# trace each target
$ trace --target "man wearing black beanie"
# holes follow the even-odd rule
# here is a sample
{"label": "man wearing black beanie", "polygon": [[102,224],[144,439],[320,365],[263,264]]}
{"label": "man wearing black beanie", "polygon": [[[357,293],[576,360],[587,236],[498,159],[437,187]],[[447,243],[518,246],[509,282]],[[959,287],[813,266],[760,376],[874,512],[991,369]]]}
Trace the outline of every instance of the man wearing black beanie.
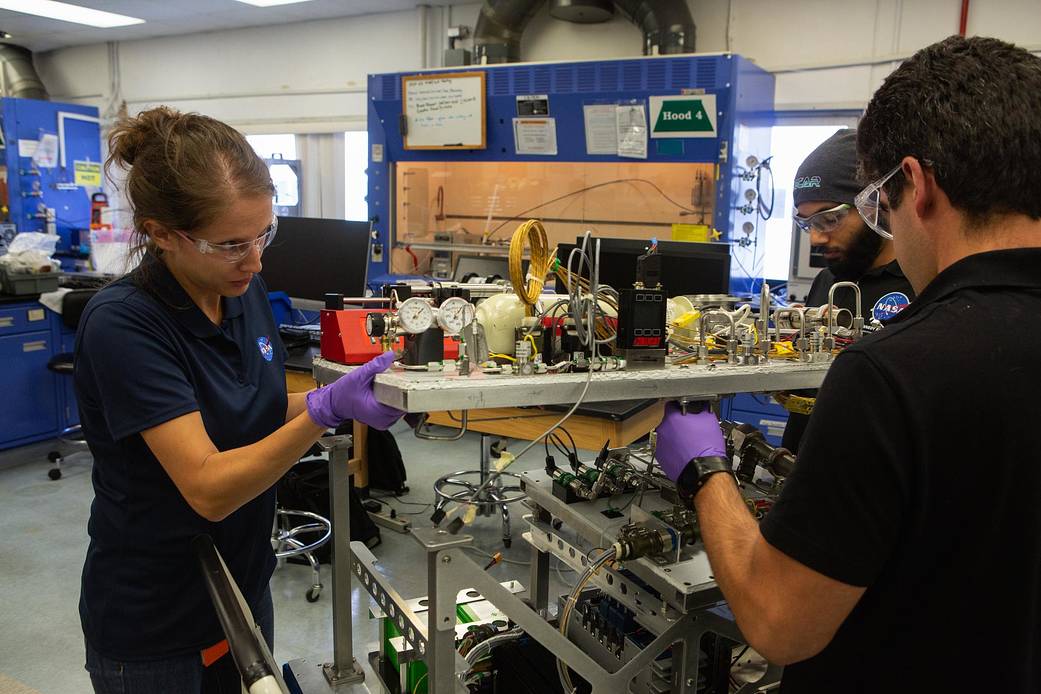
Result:
{"label": "man wearing black beanie", "polygon": [[[901,311],[914,298],[915,293],[896,260],[892,241],[883,238],[868,227],[854,208],[854,198],[862,187],[857,178],[857,132],[853,129],[844,129],[836,132],[813,151],[799,167],[794,183],[793,195],[795,207],[793,218],[795,226],[809,236],[812,245],[823,249],[828,266],[820,271],[812,285],[806,301],[807,306],[825,306],[832,285],[840,281],[855,281],[861,289],[861,307],[866,322],[887,320]],[[783,437],[783,446],[796,453],[810,417],[805,414],[791,412]],[[835,294],[835,305],[855,312],[855,294],[851,288],[840,288]]]}

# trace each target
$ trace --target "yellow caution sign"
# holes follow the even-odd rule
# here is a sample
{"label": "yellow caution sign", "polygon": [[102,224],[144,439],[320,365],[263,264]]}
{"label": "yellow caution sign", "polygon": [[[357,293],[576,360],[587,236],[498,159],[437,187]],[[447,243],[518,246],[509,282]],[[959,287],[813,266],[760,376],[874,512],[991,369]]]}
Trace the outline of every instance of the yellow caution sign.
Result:
{"label": "yellow caution sign", "polygon": [[74,161],[74,179],[75,185],[83,187],[101,187],[102,183],[101,164],[88,161]]}

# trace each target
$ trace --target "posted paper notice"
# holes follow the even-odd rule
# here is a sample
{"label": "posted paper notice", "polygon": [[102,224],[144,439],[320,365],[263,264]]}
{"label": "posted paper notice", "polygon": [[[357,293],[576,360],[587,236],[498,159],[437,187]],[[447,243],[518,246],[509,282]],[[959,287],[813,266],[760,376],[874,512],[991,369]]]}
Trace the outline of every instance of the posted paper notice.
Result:
{"label": "posted paper notice", "polygon": [[583,106],[585,129],[587,155],[618,155],[618,138],[616,116],[616,107],[613,103],[604,105],[587,105]]}
{"label": "posted paper notice", "polygon": [[513,123],[516,154],[541,155],[554,155],[558,154],[557,147],[555,118],[514,118]]}
{"label": "posted paper notice", "polygon": [[647,159],[648,138],[646,112],[644,104],[630,104],[616,106],[616,119],[618,143],[618,156],[623,157]]}

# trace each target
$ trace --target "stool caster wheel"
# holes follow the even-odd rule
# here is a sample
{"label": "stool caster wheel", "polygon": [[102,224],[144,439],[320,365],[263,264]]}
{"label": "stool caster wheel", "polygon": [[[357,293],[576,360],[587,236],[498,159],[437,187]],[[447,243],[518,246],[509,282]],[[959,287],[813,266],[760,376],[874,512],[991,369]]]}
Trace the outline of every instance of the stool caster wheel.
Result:
{"label": "stool caster wheel", "polygon": [[61,478],[62,474],[61,470],[58,468],[53,468],[48,471],[48,475],[51,480],[58,480]]}
{"label": "stool caster wheel", "polygon": [[512,539],[508,538],[503,538],[503,544],[506,549],[510,548],[512,544]]}
{"label": "stool caster wheel", "polygon": [[322,584],[311,585],[306,594],[306,598],[308,602],[313,603],[319,599],[322,587]]}

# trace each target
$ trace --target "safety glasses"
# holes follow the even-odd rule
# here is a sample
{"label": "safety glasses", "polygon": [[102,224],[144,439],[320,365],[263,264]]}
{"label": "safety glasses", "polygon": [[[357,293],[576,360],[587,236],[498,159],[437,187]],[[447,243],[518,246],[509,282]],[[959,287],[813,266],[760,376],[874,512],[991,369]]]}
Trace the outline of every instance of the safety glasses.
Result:
{"label": "safety glasses", "polygon": [[177,234],[194,245],[199,252],[205,254],[214,254],[228,263],[240,262],[249,255],[251,248],[256,248],[260,254],[271,244],[277,232],[278,224],[278,218],[274,217],[268,227],[255,240],[238,243],[214,243],[200,239],[196,239],[179,230],[175,230]]}
{"label": "safety glasses", "polygon": [[882,177],[873,182],[863,189],[854,199],[854,203],[858,212],[865,223],[874,231],[885,239],[893,239],[893,235],[889,229],[888,208],[882,208],[881,197],[883,186],[901,170],[902,163],[895,167]]}
{"label": "safety glasses", "polygon": [[801,231],[807,233],[813,231],[823,234],[830,234],[838,227],[853,208],[848,204],[842,204],[833,208],[827,209],[805,217],[800,216],[797,212],[793,212],[793,224]]}
{"label": "safety glasses", "polygon": [[[889,216],[888,199],[884,205],[881,198],[884,186],[892,178],[901,171],[902,162],[886,174],[862,190],[854,199],[854,204],[858,212],[864,221],[871,229],[884,238],[891,240],[893,236],[889,226]],[[920,162],[923,166],[932,167],[934,162],[923,158]]]}

